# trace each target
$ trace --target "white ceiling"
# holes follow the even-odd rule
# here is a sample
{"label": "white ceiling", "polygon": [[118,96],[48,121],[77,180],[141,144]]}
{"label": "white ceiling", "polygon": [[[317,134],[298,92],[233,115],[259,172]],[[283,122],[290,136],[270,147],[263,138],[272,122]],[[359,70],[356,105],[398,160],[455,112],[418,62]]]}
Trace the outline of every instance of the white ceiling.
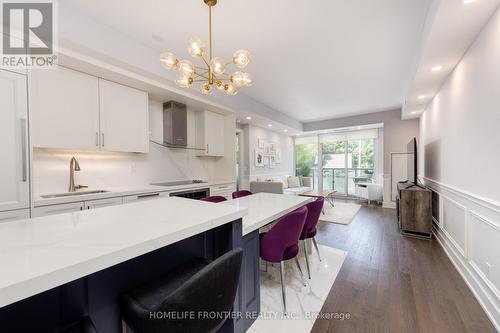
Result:
{"label": "white ceiling", "polygon": [[[313,1],[269,0],[220,0],[214,11],[214,45],[215,55],[228,59],[236,49],[246,48],[253,54],[253,63],[247,68],[254,78],[254,85],[242,92],[300,121],[308,121],[391,109],[401,105],[415,72],[416,57],[430,0],[317,0]],[[168,49],[180,57],[187,58],[186,43],[190,36],[198,35],[207,41],[207,8],[201,0],[127,0],[64,0],[81,14],[85,14],[126,34],[159,52]]]}

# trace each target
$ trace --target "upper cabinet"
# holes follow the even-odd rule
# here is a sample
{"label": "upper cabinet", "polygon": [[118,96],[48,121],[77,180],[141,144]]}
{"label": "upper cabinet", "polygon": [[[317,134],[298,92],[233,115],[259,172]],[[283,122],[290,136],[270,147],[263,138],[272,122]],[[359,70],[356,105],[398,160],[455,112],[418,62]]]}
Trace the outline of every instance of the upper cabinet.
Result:
{"label": "upper cabinet", "polygon": [[34,147],[72,149],[99,150],[99,97],[98,78],[61,67],[53,70],[32,70],[30,77],[30,108],[32,120],[32,138]]}
{"label": "upper cabinet", "polygon": [[89,75],[61,67],[53,70],[33,70],[30,74],[30,84],[33,137],[33,146],[43,148],[98,150],[126,152],[148,152],[149,131],[148,126],[148,97],[147,93]]}
{"label": "upper cabinet", "polygon": [[196,136],[197,146],[205,149],[199,153],[198,156],[208,156],[223,157],[224,153],[225,139],[224,141],[225,129],[225,118],[223,115],[209,111],[202,111],[197,113],[196,120]]}
{"label": "upper cabinet", "polygon": [[148,152],[149,146],[149,129],[148,106],[148,94],[144,92],[106,80],[100,79],[99,82],[100,114],[101,142],[101,146],[103,150],[107,150],[121,152]]}

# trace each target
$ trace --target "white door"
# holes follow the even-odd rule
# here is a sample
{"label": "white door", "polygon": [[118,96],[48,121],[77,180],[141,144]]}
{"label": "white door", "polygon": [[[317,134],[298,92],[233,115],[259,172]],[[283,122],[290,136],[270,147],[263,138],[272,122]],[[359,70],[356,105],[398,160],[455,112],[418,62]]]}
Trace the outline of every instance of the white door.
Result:
{"label": "white door", "polygon": [[0,223],[24,219],[28,219],[29,217],[29,209],[22,209],[20,210],[16,210],[10,211],[0,212]]}
{"label": "white door", "polygon": [[27,103],[27,83],[26,76],[8,71],[0,70],[0,131],[1,135],[0,146],[1,157],[0,160],[0,211],[29,208],[29,157],[28,136]]}
{"label": "white door", "polygon": [[148,104],[148,94],[145,92],[102,79],[99,79],[101,146],[101,150],[124,152],[138,152],[147,153],[149,149],[149,127]]}
{"label": "white door", "polygon": [[84,202],[76,202],[72,203],[53,205],[39,207],[35,207],[33,211],[33,217],[38,217],[43,216],[60,214],[80,211],[84,210]]}
{"label": "white door", "polygon": [[32,133],[33,147],[72,149],[99,150],[99,115],[98,78],[65,68],[59,67],[58,69],[44,70],[31,70],[30,75],[30,110],[32,117]]}
{"label": "white door", "polygon": [[118,197],[116,198],[99,199],[97,200],[85,201],[85,209],[94,209],[104,207],[119,205],[123,203],[123,201],[122,197]]}

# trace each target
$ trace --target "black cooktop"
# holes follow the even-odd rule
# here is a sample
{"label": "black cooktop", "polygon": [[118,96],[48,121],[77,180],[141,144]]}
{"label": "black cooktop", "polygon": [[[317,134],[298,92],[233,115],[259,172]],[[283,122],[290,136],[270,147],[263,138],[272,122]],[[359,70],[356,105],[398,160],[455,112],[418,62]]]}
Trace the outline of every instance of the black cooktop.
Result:
{"label": "black cooktop", "polygon": [[183,185],[196,184],[200,184],[207,183],[206,181],[200,180],[184,180],[182,181],[175,181],[158,183],[154,183],[151,185],[162,186],[174,186]]}

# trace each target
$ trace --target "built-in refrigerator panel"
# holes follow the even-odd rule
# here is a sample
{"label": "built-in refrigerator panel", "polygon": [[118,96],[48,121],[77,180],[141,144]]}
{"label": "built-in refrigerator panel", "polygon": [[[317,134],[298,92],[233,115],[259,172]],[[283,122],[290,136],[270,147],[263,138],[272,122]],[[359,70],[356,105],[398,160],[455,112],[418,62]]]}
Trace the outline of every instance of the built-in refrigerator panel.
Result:
{"label": "built-in refrigerator panel", "polygon": [[29,158],[28,125],[28,108],[27,79],[26,75],[0,69],[0,173],[0,212],[19,210],[21,213],[13,215],[26,216],[21,210],[25,211],[29,211],[30,206],[29,197],[30,185]]}

